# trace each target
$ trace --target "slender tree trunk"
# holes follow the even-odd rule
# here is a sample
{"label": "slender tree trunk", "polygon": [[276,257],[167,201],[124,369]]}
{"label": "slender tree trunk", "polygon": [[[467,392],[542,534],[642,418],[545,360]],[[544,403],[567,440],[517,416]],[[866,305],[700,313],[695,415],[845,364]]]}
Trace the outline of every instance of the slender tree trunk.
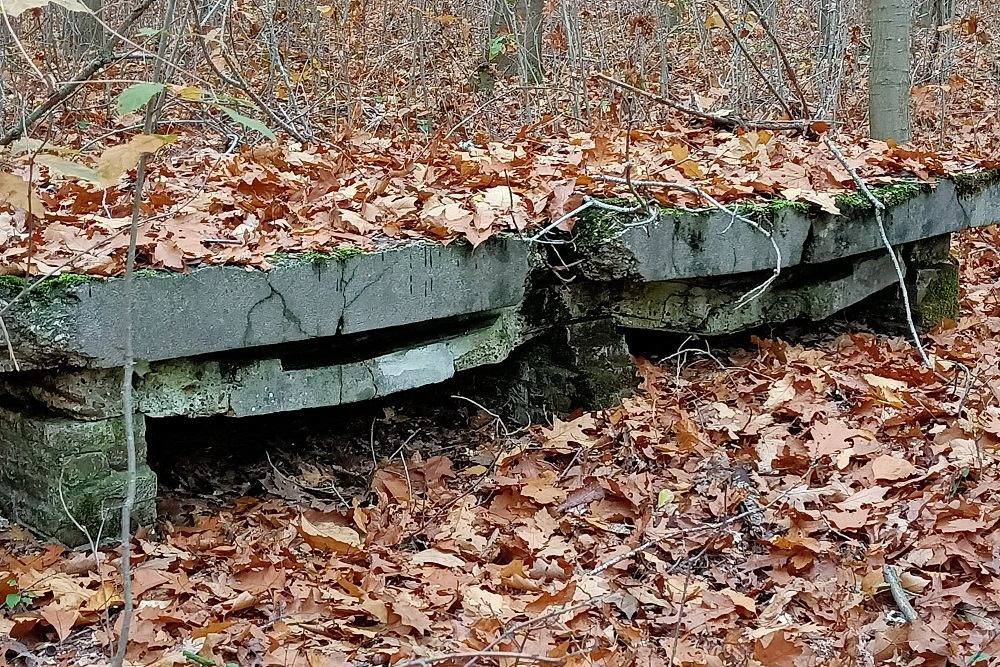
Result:
{"label": "slender tree trunk", "polygon": [[917,0],[917,7],[916,16],[918,25],[925,27],[932,27],[937,28],[951,20],[955,16],[956,4],[955,0]]}
{"label": "slender tree trunk", "polygon": [[74,12],[69,15],[75,30],[74,41],[77,53],[81,55],[89,53],[101,53],[105,50],[107,42],[106,32],[98,17],[102,17],[102,10],[103,0],[83,0],[83,4],[93,13],[81,12]]}
{"label": "slender tree trunk", "polygon": [[891,139],[901,142],[908,142],[912,137],[909,106],[910,102],[911,75],[910,54],[911,0],[871,0],[872,51],[870,65],[869,94],[870,133],[873,138],[886,140]]}
{"label": "slender tree trunk", "polygon": [[533,84],[540,83],[544,78],[544,67],[542,56],[544,17],[544,0],[495,0],[491,24],[491,32],[494,39],[505,34],[512,35],[518,52],[514,58],[500,56],[494,59],[500,72],[506,74],[517,70],[525,82]]}

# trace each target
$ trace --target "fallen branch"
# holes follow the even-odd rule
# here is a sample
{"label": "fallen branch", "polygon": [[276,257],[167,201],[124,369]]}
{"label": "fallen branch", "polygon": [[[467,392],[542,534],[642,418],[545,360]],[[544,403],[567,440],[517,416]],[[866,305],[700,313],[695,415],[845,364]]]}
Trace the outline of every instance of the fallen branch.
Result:
{"label": "fallen branch", "polygon": [[605,81],[628,91],[692,116],[709,121],[718,126],[730,128],[742,127],[747,129],[784,130],[807,131],[810,127],[812,122],[803,120],[781,121],[751,120],[736,116],[705,112],[682,104],[675,101],[636,87],[598,72],[597,77]]}
{"label": "fallen branch", "polygon": [[711,3],[738,48],[744,55],[761,80],[778,102],[789,118],[793,118],[794,114],[789,106],[777,89],[761,68],[757,61],[749,51],[723,11],[715,1]]}
{"label": "fallen branch", "polygon": [[[926,351],[921,340],[914,321],[909,296],[909,291],[905,283],[904,269],[888,237],[884,224],[885,204],[875,196],[864,180],[849,163],[844,155],[828,136],[824,135],[824,142],[841,164],[848,172],[860,190],[874,207],[876,220],[883,245],[889,254],[895,269],[902,296],[905,314],[912,340],[916,347],[923,363],[938,378],[946,382],[953,381],[940,373]],[[963,362],[955,361],[956,368],[964,373],[965,379],[963,392],[958,405],[957,414],[961,414],[966,399],[971,389],[974,378],[970,369]],[[955,383],[957,389],[957,373]]]}
{"label": "fallen branch", "polygon": [[883,573],[885,581],[889,588],[894,601],[907,623],[914,623],[919,617],[911,604],[898,574],[891,565],[885,564],[883,567]]}
{"label": "fallen branch", "polygon": [[122,35],[153,4],[154,0],[143,0],[125,19],[108,42],[105,53],[97,57],[74,74],[69,81],[57,90],[18,123],[7,129],[0,139],[0,146],[6,146],[22,136],[31,127],[59,104],[71,96],[97,73],[120,58],[112,54],[113,50],[126,40]]}
{"label": "fallen branch", "polygon": [[757,17],[761,25],[774,45],[790,83],[795,90],[800,103],[802,106],[802,113],[804,117],[809,118],[811,114],[807,100],[802,88],[787,56],[779,41],[773,32],[768,21],[753,0],[745,0],[747,4]]}
{"label": "fallen branch", "polygon": [[882,242],[892,261],[901,291],[905,314],[912,338],[917,348],[922,361],[929,370],[935,370],[934,364],[929,358],[925,350],[914,321],[909,296],[909,291],[905,282],[905,274],[902,264],[889,239],[885,228],[884,221],[885,204],[877,198],[857,171],[847,160],[840,149],[832,142],[828,136],[824,135],[823,140],[826,145],[840,163],[849,173],[859,189],[874,207],[876,221]]}

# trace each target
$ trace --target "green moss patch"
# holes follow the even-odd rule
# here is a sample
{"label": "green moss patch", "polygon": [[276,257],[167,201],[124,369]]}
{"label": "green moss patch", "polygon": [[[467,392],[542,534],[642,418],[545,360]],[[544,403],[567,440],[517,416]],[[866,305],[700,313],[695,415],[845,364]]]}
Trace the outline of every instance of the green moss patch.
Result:
{"label": "green moss patch", "polygon": [[987,187],[1000,183],[1000,169],[988,169],[974,172],[954,174],[950,178],[955,182],[957,194],[961,197],[970,197],[977,194]]}
{"label": "green moss patch", "polygon": [[[901,182],[884,187],[872,189],[872,194],[887,208],[892,208],[912,199],[919,195],[928,193],[932,190],[929,184],[910,182]],[[839,195],[834,200],[844,216],[851,216],[860,213],[867,213],[873,210],[874,206],[866,194],[860,191]]]}

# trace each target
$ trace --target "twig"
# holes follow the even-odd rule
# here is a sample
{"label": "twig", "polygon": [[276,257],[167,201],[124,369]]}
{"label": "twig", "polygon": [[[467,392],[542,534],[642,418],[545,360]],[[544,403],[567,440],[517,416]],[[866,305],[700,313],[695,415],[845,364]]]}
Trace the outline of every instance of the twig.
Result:
{"label": "twig", "polygon": [[738,34],[723,11],[716,2],[711,2],[712,5],[726,28],[733,38],[738,48],[744,55],[751,66],[759,76],[761,80],[781,106],[789,118],[796,116],[774,85],[761,68],[757,61],[743,43]]}
{"label": "twig", "polygon": [[463,400],[473,405],[481,410],[495,419],[497,423],[503,431],[505,436],[509,438],[512,434],[506,426],[502,418],[495,412],[488,409],[480,403],[470,398],[457,394],[450,396],[453,398]]}
{"label": "twig", "polygon": [[11,338],[7,326],[1,314],[0,317],[0,334],[3,335],[9,357],[15,371],[20,371],[19,363],[16,357]]}
{"label": "twig", "polygon": [[[124,278],[124,369],[122,379],[122,401],[127,463],[125,497],[121,509],[121,563],[123,608],[121,614],[121,628],[116,651],[112,661],[112,667],[120,667],[124,664],[129,643],[130,629],[135,606],[132,585],[131,556],[131,529],[132,513],[137,493],[137,451],[135,439],[135,409],[133,393],[133,384],[135,367],[134,344],[134,309],[136,297],[135,269],[139,227],[142,215],[141,206],[149,153],[142,153],[139,157],[135,179],[129,241]],[[177,0],[168,0],[157,50],[157,60],[154,66],[153,83],[161,83],[163,76],[163,58],[167,47]],[[143,133],[148,134],[152,131],[157,110],[164,102],[166,94],[162,91],[146,104]]]}
{"label": "twig", "polygon": [[[539,624],[562,615],[590,607],[605,601],[612,597],[615,593],[605,593],[574,604],[564,604],[553,610],[549,611],[542,615],[527,620],[510,627],[485,647],[482,652],[487,653],[500,644],[515,635],[522,630]],[[483,655],[476,655],[468,660],[462,667],[474,667]]]}
{"label": "twig", "polygon": [[475,652],[460,652],[431,657],[416,658],[396,663],[393,667],[409,667],[424,666],[439,662],[457,659],[470,658],[503,658],[547,664],[563,664],[565,658],[556,658],[516,652],[492,651],[477,651]]}
{"label": "twig", "polygon": [[278,469],[276,465],[272,462],[269,452],[265,452],[266,458],[271,468],[279,477],[288,481],[304,491],[311,493],[323,493],[327,494],[332,490],[343,506],[348,507],[351,505],[349,504],[333,483],[327,488],[315,487],[311,487],[302,483],[296,479]]}
{"label": "twig", "polygon": [[282,117],[254,91],[247,81],[241,75],[224,48],[220,49],[220,53],[227,64],[239,80],[233,78],[221,71],[212,58],[206,47],[204,36],[201,31],[203,27],[196,0],[191,0],[190,4],[195,24],[195,31],[196,39],[206,62],[222,82],[241,91],[249,97],[260,111],[278,125],[297,141],[304,142],[311,138],[304,135],[288,121]]}
{"label": "twig", "polygon": [[754,12],[763,28],[775,47],[784,69],[792,86],[795,90],[798,98],[802,107],[802,115],[806,118],[810,118],[811,114],[807,100],[792,66],[788,59],[786,54],[779,41],[773,32],[768,21],[753,0],[745,0],[750,9]]}
{"label": "twig", "polygon": [[[730,216],[732,221],[737,220],[749,226],[767,238],[771,244],[774,251],[776,260],[775,267],[771,276],[761,284],[752,289],[741,297],[736,303],[736,307],[741,307],[761,296],[780,275],[782,263],[782,256],[780,248],[773,234],[751,218],[740,214],[735,208],[729,208],[706,192],[697,187],[676,182],[643,180],[631,180],[632,185],[639,187],[653,187],[675,189],[695,195],[703,199],[714,208]],[[593,178],[614,183],[626,184],[626,179],[620,177],[596,174]]]}
{"label": "twig", "polygon": [[929,370],[935,370],[934,364],[929,358],[925,350],[914,321],[909,296],[909,291],[905,282],[904,270],[898,257],[888,238],[884,223],[885,204],[877,198],[837,146],[832,142],[828,136],[824,135],[823,140],[826,145],[851,176],[857,186],[874,207],[875,217],[882,242],[892,261],[901,291],[905,314],[912,338],[916,346],[922,361]]}
{"label": "twig", "polygon": [[[752,515],[762,514],[764,510],[774,505],[792,493],[799,485],[791,487],[765,505],[753,508],[727,518],[720,522],[673,531],[669,534],[650,539],[629,551],[614,557],[602,563],[589,573],[593,575],[599,574],[624,561],[629,559],[650,548],[670,537],[681,537],[713,530],[718,532],[730,525]],[[812,468],[804,475],[807,477]]]}
{"label": "twig", "polygon": [[706,112],[686,106],[675,101],[636,87],[598,72],[597,77],[623,89],[687,114],[709,121],[719,126],[731,128],[742,127],[750,129],[789,130],[806,131],[810,126],[811,122],[798,120],[782,121],[751,120],[735,116],[731,116]]}
{"label": "twig", "polygon": [[125,40],[119,33],[126,31],[153,4],[154,0],[143,0],[125,19],[106,46],[108,53],[103,54],[86,65],[71,77],[70,81],[57,90],[23,119],[5,131],[0,140],[0,146],[6,146],[23,135],[27,130],[59,104],[74,94],[79,87],[88,81],[99,71],[117,60],[110,52]]}
{"label": "twig", "polygon": [[914,623],[919,617],[910,602],[899,576],[893,567],[886,563],[883,567],[883,573],[885,581],[898,608],[908,623]]}

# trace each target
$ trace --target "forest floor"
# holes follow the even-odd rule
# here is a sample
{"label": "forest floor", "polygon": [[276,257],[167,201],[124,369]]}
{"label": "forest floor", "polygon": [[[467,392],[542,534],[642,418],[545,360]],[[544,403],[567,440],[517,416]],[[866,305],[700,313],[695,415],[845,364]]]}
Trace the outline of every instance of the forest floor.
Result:
{"label": "forest floor", "polygon": [[[378,405],[257,420],[158,423],[150,430],[151,459],[161,478],[161,525],[134,540],[137,606],[128,664],[273,666],[541,664],[742,665],[996,664],[1000,650],[1000,300],[1000,230],[989,228],[964,233],[956,243],[963,279],[962,315],[925,338],[938,373],[923,368],[913,344],[842,319],[743,339],[713,348],[694,340],[660,363],[639,359],[643,389],[617,408],[519,429],[441,388],[408,394]],[[40,544],[14,526],[0,540],[0,586],[6,602],[0,618],[0,665],[105,665],[121,602],[116,551],[93,555]],[[885,581],[885,564],[898,574],[919,618],[906,625]]]}

